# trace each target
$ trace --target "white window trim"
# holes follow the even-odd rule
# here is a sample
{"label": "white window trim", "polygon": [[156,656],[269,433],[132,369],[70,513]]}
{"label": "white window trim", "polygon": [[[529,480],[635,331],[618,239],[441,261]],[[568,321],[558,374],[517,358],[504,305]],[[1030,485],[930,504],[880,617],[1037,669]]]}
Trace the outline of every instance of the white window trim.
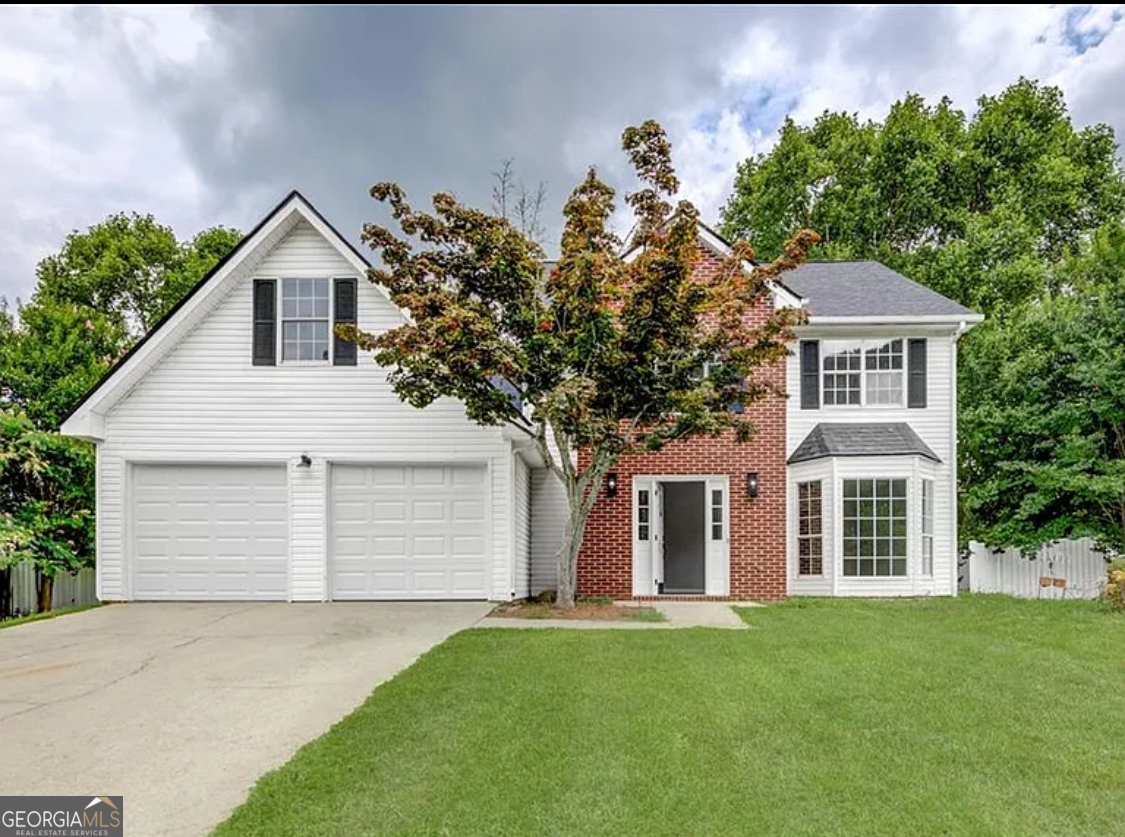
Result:
{"label": "white window trim", "polygon": [[[795,502],[794,553],[796,562],[794,572],[796,579],[823,579],[827,574],[830,558],[828,554],[828,539],[826,535],[827,524],[825,510],[825,477],[810,477],[796,480],[794,484]],[[821,507],[820,520],[820,534],[801,536],[800,527],[802,518],[800,489],[802,485],[815,484],[819,485]],[[820,542],[820,563],[821,571],[817,573],[802,573],[800,569],[800,542],[803,537],[811,539],[816,537]]]}
{"label": "white window trim", "polygon": [[[851,411],[862,409],[875,409],[906,410],[908,400],[909,337],[888,337],[845,339],[826,339],[820,341],[819,380],[821,409]],[[903,359],[900,375],[902,380],[901,390],[902,396],[900,403],[867,403],[867,382],[866,353],[869,349],[878,347],[895,340],[901,340],[903,345],[902,355]],[[860,350],[861,365],[860,372],[860,404],[828,404],[824,403],[825,377],[829,374],[849,374],[825,371],[824,364],[826,359],[836,352],[858,346]],[[876,372],[884,372],[897,370],[870,370]]]}
{"label": "white window trim", "polygon": [[[846,475],[839,478],[835,484],[840,509],[838,530],[834,538],[837,554],[834,558],[834,570],[842,582],[849,583],[858,582],[864,584],[872,583],[905,582],[914,578],[921,573],[915,571],[914,548],[912,533],[915,522],[913,508],[920,494],[919,481],[905,475],[864,475]],[[844,574],[844,524],[845,516],[843,511],[844,495],[844,482],[870,480],[900,480],[906,482],[906,533],[904,538],[906,546],[906,573],[902,575],[873,575],[869,576]]]}
{"label": "white window trim", "polygon": [[[923,578],[933,578],[936,546],[936,513],[935,480],[929,477],[923,477],[918,482],[918,499],[920,538],[919,551],[919,576]],[[929,546],[929,569],[926,568],[926,554],[927,546]],[[927,495],[929,502],[930,512],[927,522],[926,506]]]}
{"label": "white window trim", "polygon": [[[292,367],[311,367],[332,366],[334,362],[334,351],[335,289],[334,277],[299,276],[278,277],[275,283],[275,309],[277,313],[275,341],[277,364]],[[283,351],[285,318],[283,314],[283,286],[286,281],[298,281],[302,279],[310,279],[316,281],[326,281],[328,285],[328,358],[321,360],[285,360]],[[291,321],[320,321],[320,318],[291,318]]]}

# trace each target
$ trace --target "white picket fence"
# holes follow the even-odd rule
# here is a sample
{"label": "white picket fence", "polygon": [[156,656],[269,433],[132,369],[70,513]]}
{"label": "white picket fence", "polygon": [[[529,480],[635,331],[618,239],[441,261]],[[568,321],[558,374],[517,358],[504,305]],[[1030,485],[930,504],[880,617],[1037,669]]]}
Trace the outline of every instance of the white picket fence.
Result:
{"label": "white picket fence", "polygon": [[1053,599],[1096,598],[1104,587],[1107,572],[1105,555],[1094,548],[1093,540],[1086,539],[1066,540],[1044,547],[1035,558],[1026,558],[1017,550],[994,552],[983,544],[976,542],[971,543],[968,565],[968,590],[981,593],[1005,593],[1016,597]]}
{"label": "white picket fence", "polygon": [[[96,590],[95,571],[91,568],[81,570],[76,574],[63,573],[55,576],[52,597],[52,607],[57,608],[97,602]],[[29,561],[13,566],[10,578],[13,614],[21,615],[36,612],[38,600],[35,567]]]}

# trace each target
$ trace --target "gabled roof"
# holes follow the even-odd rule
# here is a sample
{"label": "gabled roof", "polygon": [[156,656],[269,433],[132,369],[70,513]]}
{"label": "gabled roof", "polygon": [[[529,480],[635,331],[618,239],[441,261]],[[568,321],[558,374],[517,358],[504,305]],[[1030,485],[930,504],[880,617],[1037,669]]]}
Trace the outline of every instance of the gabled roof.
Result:
{"label": "gabled roof", "polygon": [[299,221],[307,222],[322,235],[359,274],[366,274],[371,264],[299,191],[293,190],[274,207],[240,242],[136,343],[103,377],[70,412],[60,426],[62,434],[94,439],[102,438],[105,413],[113,407],[161,357],[197,324],[224,294],[225,289],[250,273]]}
{"label": "gabled roof", "polygon": [[939,457],[922,441],[907,423],[820,423],[814,427],[789,458],[790,464],[829,457],[916,455],[941,463]]}
{"label": "gabled roof", "polygon": [[784,275],[785,284],[806,300],[811,322],[822,321],[826,318],[853,318],[876,322],[880,320],[913,321],[933,319],[979,322],[983,316],[875,261],[841,261],[807,262]]}

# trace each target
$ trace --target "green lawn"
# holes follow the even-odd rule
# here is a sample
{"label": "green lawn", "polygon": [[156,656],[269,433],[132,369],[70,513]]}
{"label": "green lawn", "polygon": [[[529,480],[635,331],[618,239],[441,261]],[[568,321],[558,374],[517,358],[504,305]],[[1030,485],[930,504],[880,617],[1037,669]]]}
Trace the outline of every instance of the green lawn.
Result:
{"label": "green lawn", "polygon": [[979,597],[924,601],[801,601],[744,612],[752,631],[658,631],[474,630],[455,636],[375,693],[362,707],[257,785],[248,801],[214,834],[310,837],[352,835],[503,835],[630,836],[783,835],[1044,837],[1125,835],[1125,620],[1088,603],[1036,602]]}

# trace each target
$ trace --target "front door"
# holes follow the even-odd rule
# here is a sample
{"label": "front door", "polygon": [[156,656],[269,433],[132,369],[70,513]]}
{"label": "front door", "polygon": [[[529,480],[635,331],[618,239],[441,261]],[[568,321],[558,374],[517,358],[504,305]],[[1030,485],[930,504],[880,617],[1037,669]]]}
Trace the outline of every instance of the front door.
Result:
{"label": "front door", "polygon": [[703,594],[705,590],[705,553],[706,547],[705,526],[706,482],[665,482],[661,484],[663,500],[663,594]]}

